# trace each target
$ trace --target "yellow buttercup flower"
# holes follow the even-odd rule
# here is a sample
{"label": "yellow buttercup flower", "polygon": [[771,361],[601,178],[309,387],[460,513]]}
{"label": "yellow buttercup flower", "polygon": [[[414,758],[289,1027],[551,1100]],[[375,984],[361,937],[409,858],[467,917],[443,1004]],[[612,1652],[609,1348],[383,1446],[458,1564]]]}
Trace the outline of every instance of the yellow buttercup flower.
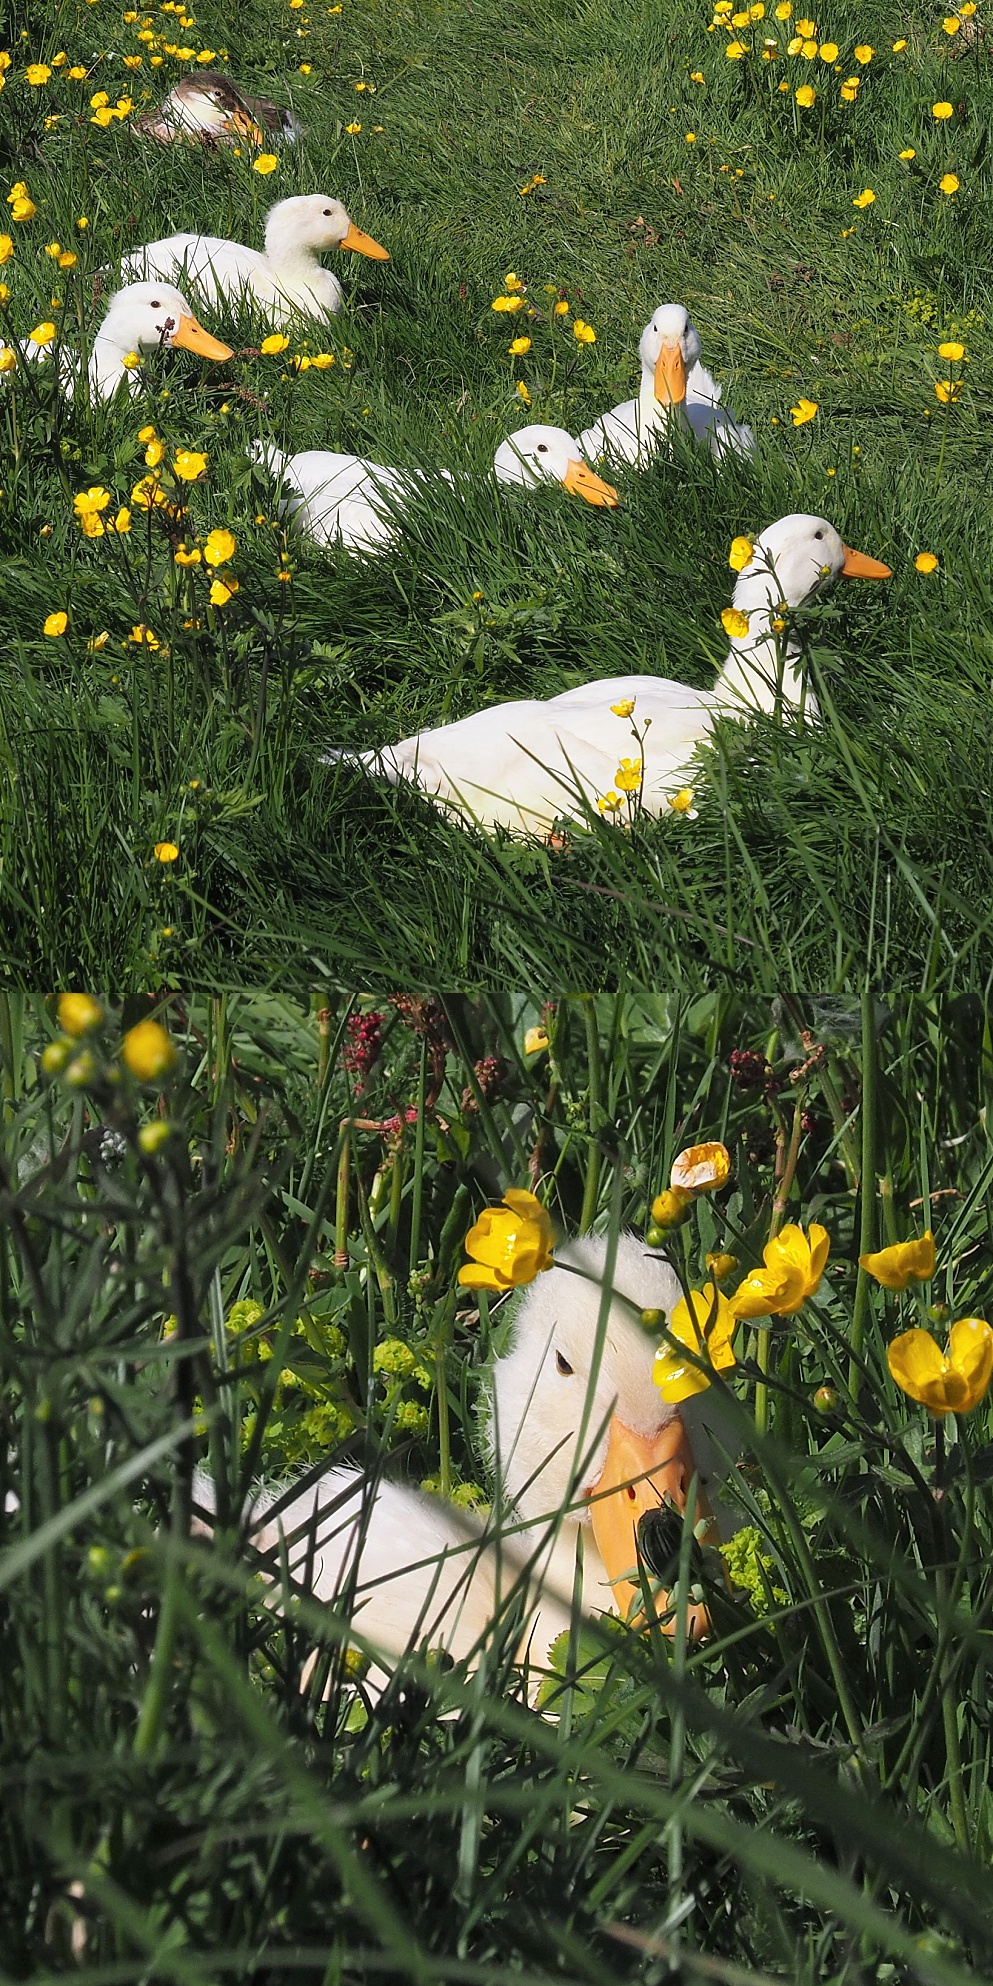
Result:
{"label": "yellow buttercup flower", "polygon": [[874,203],[876,196],[872,189],[866,188],[859,195],[854,197],[852,203],[857,208],[864,209]]}
{"label": "yellow buttercup flower", "polygon": [[531,396],[528,387],[524,381],[518,380],[516,390],[518,395],[526,406],[531,406]]}
{"label": "yellow buttercup flower", "polygon": [[159,640],[151,629],[145,623],[133,625],[131,632],[128,638],[129,642],[133,644],[146,647],[151,651],[157,650],[160,645]]}
{"label": "yellow buttercup flower", "polygon": [[111,493],[101,486],[91,486],[87,491],[78,493],[73,500],[73,507],[78,517],[103,511],[111,501]]}
{"label": "yellow buttercup flower", "polygon": [[738,1265],[737,1258],[732,1254],[725,1252],[707,1253],[705,1259],[706,1267],[715,1281],[719,1282],[725,1280],[735,1269]]}
{"label": "yellow buttercup flower", "polygon": [[935,382],[934,387],[935,394],[940,403],[946,405],[955,403],[959,398],[962,381],[945,381]]}
{"label": "yellow buttercup flower", "polygon": [[684,1149],[673,1162],[670,1173],[670,1186],[675,1190],[695,1195],[718,1190],[726,1184],[731,1174],[732,1164],[730,1154],[721,1142],[708,1142]]}
{"label": "yellow buttercup flower", "polygon": [[286,334],[272,333],[262,340],[260,347],[261,353],[265,355],[276,355],[284,351],[288,348],[290,341]]}
{"label": "yellow buttercup flower", "polygon": [[838,45],[830,41],[826,41],[820,45],[819,52],[820,58],[825,62],[830,64],[834,62],[838,59],[839,51]]}
{"label": "yellow buttercup flower", "polygon": [[362,122],[351,122],[345,128],[347,133],[352,136],[360,134],[362,129]]}
{"label": "yellow buttercup flower", "polygon": [[938,355],[952,362],[960,362],[964,356],[964,345],[960,342],[952,340],[942,341],[938,348]]}
{"label": "yellow buttercup flower", "polygon": [[922,551],[915,557],[915,566],[918,572],[925,574],[933,573],[937,569],[939,562],[937,556],[930,552]]}
{"label": "yellow buttercup flower", "polygon": [[933,1276],[935,1267],[935,1249],[932,1231],[928,1229],[922,1236],[872,1252],[861,1254],[859,1258],[860,1266],[885,1288],[894,1291],[904,1291],[912,1281],[927,1281]]}
{"label": "yellow buttercup flower", "polygon": [[208,460],[207,454],[182,448],[176,451],[173,464],[174,473],[185,481],[194,481],[206,471]]}
{"label": "yellow buttercup flower", "polygon": [[736,1316],[750,1319],[773,1315],[792,1315],[818,1290],[830,1248],[830,1236],[822,1226],[812,1222],[807,1233],[797,1224],[789,1224],[767,1243],[763,1252],[763,1267],[754,1269],[744,1280],[732,1300]]}
{"label": "yellow buttercup flower", "polygon": [[211,584],[209,596],[211,604],[215,606],[225,606],[238,590],[238,581],[231,575],[225,580],[214,578]]}
{"label": "yellow buttercup flower", "polygon": [[[732,1343],[738,1321],[731,1304],[713,1282],[706,1282],[701,1290],[694,1290],[676,1304],[668,1321],[671,1336],[717,1371],[726,1370],[736,1364]],[[676,1405],[709,1387],[711,1381],[706,1372],[684,1358],[669,1345],[662,1345],[656,1353],[653,1370],[653,1381],[667,1403]]]}
{"label": "yellow buttercup flower", "polygon": [[697,818],[696,811],[693,807],[694,789],[690,787],[684,787],[674,794],[667,796],[667,804],[672,811],[691,820]]}
{"label": "yellow buttercup flower", "polygon": [[27,83],[35,88],[47,84],[52,74],[52,69],[45,63],[32,63],[26,68],[25,75]]}
{"label": "yellow buttercup flower", "polygon": [[730,638],[743,638],[749,634],[749,616],[741,610],[734,607],[730,607],[722,610],[720,618],[725,632]]}
{"label": "yellow buttercup flower", "polygon": [[125,1034],[122,1044],[122,1057],[129,1070],[139,1081],[148,1083],[159,1082],[173,1070],[178,1060],[178,1052],[166,1029],[155,1020],[149,1019],[137,1024]]}
{"label": "yellow buttercup flower", "polygon": [[737,40],[734,40],[726,46],[726,57],[730,60],[738,60],[745,56],[748,52],[748,47]]}
{"label": "yellow buttercup flower", "polygon": [[486,1209],[465,1237],[465,1250],[472,1260],[460,1269],[458,1279],[462,1287],[500,1293],[533,1281],[537,1275],[553,1266],[551,1221],[546,1209],[531,1192],[510,1188],[505,1192],[502,1207]]}
{"label": "yellow buttercup flower", "polygon": [[961,22],[957,15],[944,17],[942,25],[944,31],[948,36],[953,36],[959,32],[961,27]]}
{"label": "yellow buttercup flower", "polygon": [[526,1032],[524,1042],[524,1053],[530,1055],[545,1051],[549,1046],[549,1038],[546,1029],[541,1025],[530,1028]]}
{"label": "yellow buttercup flower", "polygon": [[525,287],[523,281],[515,271],[509,271],[505,273],[504,284],[505,290],[512,293],[522,291]]}
{"label": "yellow buttercup flower", "polygon": [[916,158],[916,149],[908,147],[901,151],[898,156],[903,161],[908,162]]}
{"label": "yellow buttercup flower", "polygon": [[796,22],[797,33],[804,39],[814,36],[817,32],[815,23],[807,18],[802,18]]}
{"label": "yellow buttercup flower", "polygon": [[524,354],[531,349],[532,340],[527,336],[521,336],[514,339],[508,349],[510,355],[518,356]]}
{"label": "yellow buttercup flower", "polygon": [[816,100],[816,91],[811,85],[802,85],[795,90],[795,99],[800,106],[806,108],[812,107]]}
{"label": "yellow buttercup flower", "polygon": [[52,343],[56,335],[56,326],[54,322],[44,321],[34,327],[28,337],[37,345],[43,348]]}
{"label": "yellow buttercup flower", "polygon": [[753,555],[753,543],[745,535],[738,535],[732,541],[728,556],[728,563],[732,570],[740,572],[750,563]]}
{"label": "yellow buttercup flower", "polygon": [[892,52],[897,53],[903,52],[906,49],[908,44],[906,38],[900,38],[892,44]]}
{"label": "yellow buttercup flower", "polygon": [[840,93],[842,100],[849,103],[857,101],[859,82],[859,78],[850,78],[842,85]]}
{"label": "yellow buttercup flower", "polygon": [[959,190],[960,182],[957,176],[952,173],[945,173],[939,182],[939,189],[942,194],[949,196],[953,195]]}
{"label": "yellow buttercup flower", "polygon": [[596,341],[596,333],[592,326],[577,316],[573,323],[573,332],[577,341],[590,344]]}
{"label": "yellow buttercup flower", "polygon": [[953,114],[953,106],[950,102],[944,101],[934,102],[932,109],[932,114],[935,119],[940,121],[944,121],[950,118]]}
{"label": "yellow buttercup flower", "polygon": [[507,314],[519,311],[523,306],[524,300],[522,296],[514,294],[498,295],[492,302],[490,307],[494,312]]}
{"label": "yellow buttercup flower", "polygon": [[164,841],[155,844],[153,852],[156,860],[162,864],[168,865],[176,861],[179,856],[179,848],[175,843]]}
{"label": "yellow buttercup flower", "polygon": [[48,615],[43,624],[43,631],[46,636],[54,638],[63,635],[68,625],[68,614],[64,611],[57,611]]}
{"label": "yellow buttercup flower", "polygon": [[151,468],[157,467],[163,461],[166,452],[164,443],[157,439],[152,439],[146,448],[144,458],[146,465]]}
{"label": "yellow buttercup flower", "polygon": [[278,159],[275,155],[262,152],[252,161],[252,170],[264,177],[275,170],[278,164]]}
{"label": "yellow buttercup flower", "polygon": [[672,1188],[664,1191],[653,1199],[651,1210],[652,1223],[659,1228],[666,1229],[679,1225],[683,1220],[695,1195],[681,1188]]}
{"label": "yellow buttercup flower", "polygon": [[872,59],[875,51],[871,45],[861,44],[856,46],[853,52],[856,61],[863,65],[867,65]]}
{"label": "yellow buttercup flower", "polygon": [[983,1400],[993,1376],[993,1329],[985,1320],[964,1317],[952,1325],[944,1354],[930,1332],[917,1327],[898,1336],[887,1349],[889,1371],[902,1390],[936,1416],[972,1411]]}
{"label": "yellow buttercup flower", "polygon": [[77,1039],[102,1023],[104,1017],[104,1010],[100,1002],[90,994],[67,992],[58,996],[58,1021],[63,1032]]}
{"label": "yellow buttercup flower", "polygon": [[818,411],[819,403],[815,402],[804,396],[801,396],[797,405],[791,409],[792,422],[795,428],[798,428],[814,419]]}
{"label": "yellow buttercup flower", "polygon": [[225,528],[217,528],[210,532],[203,546],[203,557],[207,564],[213,567],[219,566],[232,558],[236,550],[236,540],[231,531]]}
{"label": "yellow buttercup flower", "polygon": [[598,797],[597,803],[598,809],[603,816],[614,814],[621,810],[624,805],[624,800],[622,795],[614,791],[610,791],[605,795]]}
{"label": "yellow buttercup flower", "polygon": [[621,718],[629,718],[635,710],[636,698],[623,699],[617,704],[610,706],[611,712]]}
{"label": "yellow buttercup flower", "polygon": [[619,791],[626,794],[640,791],[643,775],[643,759],[622,758],[615,774],[615,785]]}
{"label": "yellow buttercup flower", "polygon": [[5,233],[0,234],[0,266],[7,262],[14,254],[14,243],[12,237]]}

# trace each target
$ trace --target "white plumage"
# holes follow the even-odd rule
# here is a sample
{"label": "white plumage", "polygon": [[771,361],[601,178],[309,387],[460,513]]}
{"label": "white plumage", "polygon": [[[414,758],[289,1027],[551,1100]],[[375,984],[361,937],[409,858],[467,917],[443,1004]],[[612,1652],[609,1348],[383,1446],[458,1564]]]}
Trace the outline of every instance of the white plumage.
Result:
{"label": "white plumage", "polygon": [[125,256],[121,268],[136,277],[157,276],[165,280],[180,278],[212,303],[248,297],[260,306],[272,323],[281,327],[299,315],[323,321],[340,309],[344,295],[336,278],[318,262],[319,252],[332,248],[350,249],[377,260],[389,260],[388,252],[352,224],[341,202],[322,194],[291,197],[276,204],[267,216],[264,253],[226,239],[195,233],[180,233],[149,244]]}
{"label": "white plumage", "polygon": [[702,363],[700,338],[683,305],[661,305],[643,332],[638,346],[643,374],[638,396],[620,404],[585,430],[578,439],[585,455],[592,463],[613,458],[643,468],[660,447],[665,447],[676,424],[682,425],[721,462],[732,455],[751,455],[755,448],[754,433],[719,405],[722,389]]}
{"label": "white plumage", "polygon": [[[126,378],[131,394],[139,390],[138,370],[125,364],[129,357],[164,347],[180,347],[216,361],[232,358],[232,350],[202,328],[183,295],[175,287],[157,281],[132,283],[113,296],[94,338],[86,366],[92,398],[108,400]],[[60,376],[66,396],[73,397],[78,382],[79,356],[62,348],[59,355]],[[32,362],[48,359],[50,349],[28,339],[24,354]]]}
{"label": "white plumage", "polygon": [[[347,754],[394,782],[413,781],[438,803],[479,824],[547,834],[556,819],[580,818],[612,791],[620,759],[641,756],[644,761],[643,807],[657,816],[690,778],[695,750],[707,738],[717,715],[743,718],[756,709],[772,712],[779,705],[817,715],[815,698],[804,694],[798,647],[776,628],[786,608],[799,606],[839,575],[888,578],[889,568],[848,549],[827,519],[794,514],[773,524],[759,537],[734,589],[733,606],[747,617],[748,631],[736,636],[713,691],[695,691],[679,682],[644,675],[598,680],[545,700],[506,702],[370,752]],[[611,706],[633,700],[642,748],[632,743],[631,719],[614,716]]]}

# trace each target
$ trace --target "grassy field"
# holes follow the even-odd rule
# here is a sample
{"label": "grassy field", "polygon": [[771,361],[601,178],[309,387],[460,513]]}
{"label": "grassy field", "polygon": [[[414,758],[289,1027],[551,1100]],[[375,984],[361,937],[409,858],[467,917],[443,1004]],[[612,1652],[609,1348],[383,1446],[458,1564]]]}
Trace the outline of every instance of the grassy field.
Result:
{"label": "grassy field", "polygon": [[[897,1331],[988,1311],[993,1258],[989,1219],[991,1023],[980,1002],[565,999],[543,1014],[520,999],[358,1005],[329,988],[320,1006],[253,994],[173,1004],[166,1017],[179,1059],[162,1097],[128,1073],[120,1042],[140,1003],[52,1060],[55,1014],[34,999],[3,998],[0,1288],[0,1775],[0,1980],[104,1986],[373,1982],[709,1982],[724,1986],[961,1986],[990,1977],[990,1406],[939,1423],[897,1389],[884,1350]],[[463,1236],[480,1208],[533,1179],[561,1232],[642,1232],[678,1148],[710,1136],[727,1143],[733,1175],[668,1236],[669,1258],[692,1286],[714,1248],[738,1257],[729,1287],[761,1257],[777,1191],[789,1219],[826,1227],[831,1254],[819,1293],[774,1330],[741,1328],[725,1400],[738,1413],[729,1494],[743,1522],[721,1573],[705,1569],[715,1632],[696,1647],[589,1625],[561,1653],[561,1685],[530,1709],[505,1633],[494,1633],[476,1678],[412,1655],[382,1698],[366,1698],[348,1617],[291,1592],[275,1617],[233,1516],[212,1547],[187,1535],[192,1465],[208,1456],[232,1514],[252,1473],[274,1479],[336,1455],[465,1497],[492,1494],[477,1434],[481,1390],[510,1309],[455,1289]],[[859,1251],[930,1228],[937,1244],[935,1279],[895,1296],[856,1269]],[[551,1048],[527,1053],[524,1034],[542,1018]],[[317,1641],[323,1669],[301,1688],[305,1657]],[[409,1107],[419,1122],[399,1139],[387,1123]]]}
{"label": "grassy field", "polygon": [[[952,993],[989,972],[991,804],[988,375],[990,358],[989,47],[985,15],[838,3],[815,22],[818,54],[787,53],[796,23],[769,6],[746,29],[712,25],[704,7],[443,5],[206,4],[193,16],[38,2],[13,24],[0,123],[6,191],[24,181],[33,216],[9,219],[8,336],[54,321],[69,345],[94,327],[94,282],[128,248],[185,227],[258,241],[267,204],[292,192],[327,190],[392,253],[388,265],[335,257],[348,297],[334,328],[267,357],[251,314],[200,313],[239,355],[217,369],[178,353],[148,359],[137,398],[90,411],[63,401],[39,366],[0,378],[0,418],[11,446],[4,472],[0,963],[41,983],[311,982],[323,973],[359,984],[605,985],[619,977],[845,988],[865,969]],[[706,686],[723,654],[730,539],[795,508],[827,514],[852,542],[894,567],[888,586],[848,590],[802,617],[824,724],[725,726],[700,774],[696,819],[575,833],[560,853],[456,830],[421,799],[319,761],[324,744],[375,745],[501,699],[642,669]],[[664,298],[688,304],[727,402],[758,434],[757,459],[722,472],[696,454],[618,476],[619,510],[597,512],[557,491],[498,493],[487,473],[496,445],[526,414],[573,431],[634,389],[639,329]],[[466,476],[456,492],[430,485],[392,554],[366,561],[285,538],[245,451],[262,431],[289,448],[321,445]],[[264,177],[245,155],[143,144],[123,118],[95,124],[92,96],[147,107],[201,51],[298,110],[307,136]],[[212,608],[205,568],[177,567],[159,520],[133,506],[130,534],[87,542],[73,518],[73,495],[99,483],[122,505],[144,472],[146,424],[167,444],[208,454],[206,477],[185,489],[187,538],[230,527],[239,592]],[[524,320],[491,310],[511,270],[527,285],[529,352],[507,354]],[[294,371],[287,361],[321,349],[336,363]],[[167,869],[152,854],[164,840],[180,850]],[[802,397],[818,412],[794,427]],[[144,623],[158,646],[128,639]]]}

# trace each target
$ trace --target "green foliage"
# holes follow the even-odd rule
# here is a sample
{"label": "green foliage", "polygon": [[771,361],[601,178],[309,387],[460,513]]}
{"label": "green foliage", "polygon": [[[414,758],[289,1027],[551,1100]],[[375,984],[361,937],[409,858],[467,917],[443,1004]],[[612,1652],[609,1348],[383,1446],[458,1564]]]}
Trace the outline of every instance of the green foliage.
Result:
{"label": "green foliage", "polygon": [[[51,311],[72,345],[91,336],[105,271],[140,242],[197,226],[257,243],[268,203],[323,186],[392,251],[388,265],[337,256],[347,307],[327,333],[301,329],[287,354],[265,355],[252,309],[202,313],[238,354],[227,369],[178,353],[149,356],[136,400],[89,409],[54,392],[45,366],[2,377],[0,416],[10,450],[0,514],[5,616],[0,749],[1,965],[33,983],[307,983],[316,962],[358,983],[613,984],[624,966],[648,983],[750,974],[754,987],[852,985],[862,969],[948,991],[986,980],[991,896],[987,385],[990,351],[987,29],[973,21],[950,39],[930,13],[889,9],[875,24],[840,0],[818,30],[839,42],[841,71],[784,54],[762,64],[759,41],[789,34],[768,8],[747,61],[729,62],[703,8],[572,11],[546,0],[508,17],[506,5],[320,8],[309,17],[267,0],[231,12],[208,0],[190,35],[301,115],[306,135],[265,179],[229,150],[143,145],[124,122],[93,126],[89,96],[158,98],[183,62],[157,67],[112,0],[52,9],[39,0],[14,48],[4,96],[8,183],[27,177],[37,214],[12,229],[5,324],[18,340]],[[636,669],[706,686],[722,653],[730,539],[792,509],[829,513],[852,542],[888,559],[896,576],[869,599],[856,590],[801,617],[823,725],[725,725],[706,755],[696,822],[647,823],[628,837],[596,820],[558,853],[470,835],[321,750],[384,743],[489,704]],[[758,458],[725,471],[686,450],[644,474],[619,472],[620,510],[597,512],[557,491],[497,492],[488,473],[496,445],[525,415],[515,382],[528,386],[534,417],[580,428],[633,389],[639,328],[667,296],[690,306],[727,402],[757,430]],[[434,473],[389,556],[359,560],[286,535],[247,449],[262,431],[291,448],[330,447]],[[135,507],[130,534],[86,541],[72,516],[73,494],[101,482],[123,504],[145,470],[142,425],[210,455],[206,480],[187,489],[186,538],[233,526],[239,593],[212,607],[205,568],[175,566],[176,521]],[[506,349],[525,318],[491,311],[510,270],[527,286],[531,351],[514,359]],[[955,332],[968,348],[961,400],[941,407],[939,342]],[[867,32],[876,46],[853,105],[837,93]],[[44,88],[24,81],[25,61],[68,53]],[[803,394],[819,402],[817,420],[794,430],[789,411]],[[65,272],[43,252],[54,239],[80,258]],[[53,608],[70,613],[65,636],[41,635]],[[814,77],[818,103],[801,112],[794,87]],[[151,855],[163,838],[181,849],[167,871]],[[336,363],[294,370],[323,344]],[[920,549],[941,557],[931,576],[914,570]],[[128,638],[144,622],[156,633],[156,650]],[[573,336],[577,316],[595,326],[594,345]],[[956,114],[936,123],[930,104],[947,97]],[[937,191],[952,166],[961,191]]]}

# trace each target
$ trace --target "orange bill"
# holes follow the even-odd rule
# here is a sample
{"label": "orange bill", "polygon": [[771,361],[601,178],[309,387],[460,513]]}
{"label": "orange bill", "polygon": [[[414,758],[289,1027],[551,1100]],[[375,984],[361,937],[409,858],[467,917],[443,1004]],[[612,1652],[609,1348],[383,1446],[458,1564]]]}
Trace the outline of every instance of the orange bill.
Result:
{"label": "orange bill", "polygon": [[[641,1517],[667,1503],[683,1512],[695,1466],[683,1423],[677,1414],[655,1437],[641,1437],[616,1418],[611,1421],[604,1470],[591,1495],[591,1520],[596,1543],[610,1579],[615,1606],[622,1616],[628,1616],[633,1602],[641,1598],[641,1586],[626,1576],[638,1562],[637,1527]],[[710,1619],[705,1605],[692,1603],[688,1610],[688,1634],[691,1639],[702,1639],[710,1630]],[[697,1521],[713,1515],[698,1486],[696,1509]],[[663,1632],[671,1637],[675,1632],[675,1619],[663,1621]],[[668,1612],[672,1596],[659,1595],[660,1611]],[[633,1624],[644,1626],[643,1616],[638,1615]]]}
{"label": "orange bill", "polygon": [[357,228],[350,222],[346,232],[339,245],[341,248],[356,251],[372,259],[381,260],[390,260],[389,252],[368,235]]}
{"label": "orange bill", "polygon": [[664,406],[684,403],[686,396],[686,373],[684,356],[679,345],[667,346],[663,345],[659,353],[654,372],[654,391],[656,400]]}
{"label": "orange bill", "polygon": [[218,361],[230,359],[233,355],[233,350],[215,338],[204,329],[194,316],[184,314],[180,318],[171,340],[174,345],[190,350],[204,357]]}
{"label": "orange bill", "polygon": [[571,494],[577,494],[593,505],[600,507],[617,507],[619,500],[617,490],[601,478],[582,461],[569,460],[563,482],[565,489]]}
{"label": "orange bill", "polygon": [[265,134],[257,123],[245,111],[238,109],[232,113],[228,123],[242,137],[250,140],[258,147],[262,147],[266,141]]}
{"label": "orange bill", "polygon": [[868,579],[889,579],[892,575],[891,569],[881,562],[846,545],[844,547],[845,557],[841,576]]}

